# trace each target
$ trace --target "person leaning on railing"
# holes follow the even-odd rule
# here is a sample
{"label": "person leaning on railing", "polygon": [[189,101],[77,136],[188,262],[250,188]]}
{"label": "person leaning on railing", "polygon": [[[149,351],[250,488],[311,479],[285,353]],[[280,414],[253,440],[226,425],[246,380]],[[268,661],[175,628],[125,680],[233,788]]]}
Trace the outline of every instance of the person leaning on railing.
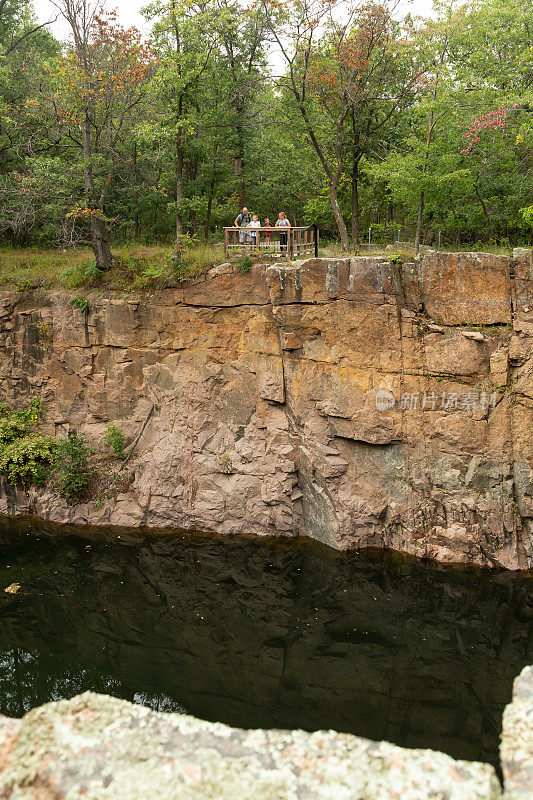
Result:
{"label": "person leaning on railing", "polygon": [[[278,218],[275,224],[275,227],[280,228],[291,228],[291,225],[285,213],[283,212],[279,212]],[[287,232],[280,232],[280,251],[286,251],[287,247]]]}

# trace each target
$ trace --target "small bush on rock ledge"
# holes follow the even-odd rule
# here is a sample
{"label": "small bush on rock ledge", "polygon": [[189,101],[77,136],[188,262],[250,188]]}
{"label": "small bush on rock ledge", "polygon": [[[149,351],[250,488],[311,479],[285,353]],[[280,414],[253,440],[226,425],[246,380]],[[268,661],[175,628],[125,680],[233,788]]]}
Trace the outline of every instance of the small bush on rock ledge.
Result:
{"label": "small bush on rock ledge", "polygon": [[56,439],[52,461],[53,481],[61,496],[70,501],[80,499],[88,488],[91,478],[91,472],[88,461],[90,455],[92,451],[89,447],[85,436],[71,432],[66,439]]}
{"label": "small bush on rock ledge", "polygon": [[12,484],[22,483],[27,486],[32,485],[41,485],[46,480],[47,470],[54,453],[54,442],[52,438],[39,435],[35,436],[29,435],[14,440],[0,449],[0,472],[4,473]]}
{"label": "small bush on rock ledge", "polygon": [[111,447],[116,458],[124,459],[126,455],[124,451],[125,437],[124,433],[113,424],[108,426],[104,439],[105,444]]}
{"label": "small bush on rock ledge", "polygon": [[246,272],[250,271],[253,266],[253,261],[250,255],[246,255],[241,258],[236,262],[238,269],[242,272]]}

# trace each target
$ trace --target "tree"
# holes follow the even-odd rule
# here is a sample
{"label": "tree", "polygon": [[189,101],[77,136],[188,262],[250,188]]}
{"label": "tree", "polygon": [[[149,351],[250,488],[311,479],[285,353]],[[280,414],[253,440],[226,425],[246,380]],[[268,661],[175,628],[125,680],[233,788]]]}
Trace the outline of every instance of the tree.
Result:
{"label": "tree", "polygon": [[5,59],[20,47],[37,32],[41,31],[55,20],[51,20],[40,24],[35,21],[32,5],[27,0],[0,0],[0,58]]}
{"label": "tree", "polygon": [[365,6],[356,14],[350,36],[342,54],[342,68],[348,72],[349,80],[345,80],[349,108],[348,119],[351,136],[350,146],[352,162],[351,183],[351,225],[352,243],[355,249],[360,245],[359,203],[359,165],[363,155],[374,155],[384,149],[380,138],[385,133],[391,134],[390,125],[412,102],[419,70],[417,52],[413,47],[406,28],[394,20],[390,11],[383,6]]}
{"label": "tree", "polygon": [[254,114],[259,114],[262,81],[266,70],[266,61],[264,47],[266,35],[266,20],[260,9],[243,8],[228,0],[218,0],[220,40],[220,48],[222,56],[222,69],[226,70],[229,79],[228,92],[229,109],[231,113],[233,138],[235,147],[234,166],[234,173],[238,186],[239,207],[243,207],[246,202],[245,158],[246,142],[250,137]]}
{"label": "tree", "polygon": [[[282,7],[267,0],[262,0],[265,16],[273,38],[284,62],[285,74],[278,80],[287,105],[287,114],[291,119],[296,112],[301,121],[302,134],[315,152],[328,181],[330,202],[341,240],[342,249],[347,250],[349,246],[346,224],[339,205],[338,194],[344,163],[344,129],[348,108],[345,94],[339,85],[339,77],[331,66],[344,42],[347,26],[336,32],[332,14],[335,3],[325,4],[320,0],[294,0]],[[330,47],[320,47],[319,26],[328,23],[332,26],[332,41]]]}
{"label": "tree", "polygon": [[169,3],[150,6],[148,13],[151,18],[158,17],[153,30],[154,43],[159,57],[159,65],[151,84],[151,93],[157,105],[157,113],[152,115],[149,123],[145,129],[145,137],[152,140],[158,139],[165,145],[171,144],[174,151],[173,160],[175,179],[176,221],[176,262],[180,261],[185,224],[184,215],[184,170],[187,141],[194,129],[195,95],[199,91],[200,83],[208,68],[217,36],[214,6],[209,2],[190,0],[180,3],[174,0]]}
{"label": "tree", "polygon": [[22,123],[26,121],[20,111],[32,103],[42,84],[42,75],[47,61],[58,53],[59,45],[46,29],[47,23],[40,25],[36,24],[30,4],[25,0],[0,0],[0,173],[5,173],[11,168],[21,167],[25,153],[32,153],[42,148],[42,142],[37,143],[35,136],[35,126],[25,130]]}
{"label": "tree", "polygon": [[328,181],[330,202],[344,250],[349,248],[347,227],[340,207],[338,194],[345,165],[348,144],[351,134],[352,168],[352,240],[356,246],[359,241],[358,164],[373,137],[405,103],[414,70],[401,51],[399,40],[399,26],[393,22],[390,10],[384,4],[342,5],[343,17],[334,14],[339,4],[317,0],[296,0],[284,7],[284,13],[273,9],[267,0],[263,0],[271,31],[284,60],[286,72],[279,83],[289,100],[289,107],[301,116],[303,132],[319,160]]}
{"label": "tree", "polygon": [[439,5],[439,16],[418,26],[414,43],[426,62],[426,68],[420,71],[417,98],[404,117],[405,135],[383,162],[372,167],[373,175],[389,183],[394,197],[416,221],[415,248],[419,248],[423,225],[427,223],[476,239],[483,227],[488,238],[520,227],[520,209],[530,198],[532,154],[525,118],[528,114],[531,77],[528,55],[531,44],[531,14],[519,3],[504,4],[499,0],[482,0],[472,5],[455,8],[453,3]]}
{"label": "tree", "polygon": [[118,25],[114,14],[103,15],[86,0],[59,0],[57,6],[71,27],[73,44],[58,61],[54,82],[54,91],[47,103],[47,112],[54,115],[62,139],[62,147],[74,157],[83,174],[84,188],[84,203],[74,207],[69,216],[74,224],[80,224],[89,231],[89,242],[94,252],[97,267],[102,270],[110,269],[113,261],[109,240],[110,219],[104,211],[113,180],[121,163],[129,156],[129,141],[138,118],[141,105],[146,96],[146,84],[152,65],[152,52],[149,44],[143,43],[139,31],[134,28],[125,29]]}

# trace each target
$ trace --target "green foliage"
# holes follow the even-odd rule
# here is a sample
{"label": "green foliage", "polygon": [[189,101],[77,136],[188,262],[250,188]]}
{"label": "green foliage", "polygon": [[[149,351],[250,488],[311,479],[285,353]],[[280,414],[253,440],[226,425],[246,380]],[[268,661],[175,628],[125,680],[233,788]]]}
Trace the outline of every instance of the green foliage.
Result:
{"label": "green foliage", "polygon": [[521,209],[521,214],[524,221],[527,225],[533,228],[533,204],[531,206]]}
{"label": "green foliage", "polygon": [[84,266],[82,271],[85,278],[92,281],[96,281],[102,278],[103,274],[102,270],[98,269],[96,262],[90,262]]}
{"label": "green foliage", "polygon": [[118,458],[122,459],[127,456],[124,452],[125,436],[123,432],[116,426],[113,424],[108,427],[104,439],[105,444],[112,448],[113,454]]}
{"label": "green foliage", "polygon": [[88,314],[90,308],[89,303],[87,299],[82,297],[77,296],[71,299],[71,305],[79,310],[84,314]]}
{"label": "green foliage", "polygon": [[8,444],[0,446],[0,472],[6,475],[11,484],[21,483],[25,485],[41,485],[45,480],[49,465],[54,456],[55,446],[54,440],[49,437],[38,435],[27,435],[20,438],[16,438]]}
{"label": "green foliage", "polygon": [[14,484],[21,483],[26,486],[42,484],[46,476],[46,472],[52,458],[54,449],[54,441],[49,437],[43,436],[38,427],[41,408],[41,401],[37,397],[24,409],[11,411],[4,403],[0,409],[0,473],[6,475],[9,482]]}
{"label": "green foliage", "polygon": [[245,255],[237,260],[236,264],[238,269],[242,272],[247,272],[251,269],[253,265],[253,261],[250,255]]}
{"label": "green foliage", "polygon": [[401,270],[403,264],[403,260],[401,256],[397,255],[393,255],[388,258],[389,262],[395,269],[400,270]]}
{"label": "green foliage", "polygon": [[[31,485],[40,486],[50,475],[54,484],[62,496],[72,501],[82,497],[90,482],[91,476],[88,460],[92,451],[88,446],[84,436],[72,433],[66,438],[55,438],[43,435],[39,426],[41,411],[41,401],[37,397],[24,409],[12,410],[4,403],[0,404],[0,473],[6,476],[9,482],[27,487]],[[120,432],[115,428],[117,434],[115,446],[121,451]]]}
{"label": "green foliage", "polygon": [[69,266],[59,272],[59,276],[60,282],[70,288],[79,288],[85,284],[85,277],[83,268],[77,265]]}
{"label": "green foliage", "polygon": [[[59,283],[75,291],[90,286],[133,291],[172,286],[197,276],[221,260],[222,226],[231,225],[243,202],[263,220],[285,210],[293,224],[320,223],[322,240],[338,235],[331,194],[333,175],[339,211],[349,228],[358,212],[361,243],[372,225],[372,242],[390,243],[392,227],[414,228],[421,208],[423,239],[434,247],[439,230],[447,248],[527,245],[532,242],[533,96],[531,65],[531,0],[481,0],[467,4],[437,3],[431,19],[390,17],[385,5],[332,2],[318,12],[311,0],[286,4],[257,3],[244,14],[237,0],[149,4],[145,13],[153,25],[150,51],[134,35],[102,20],[102,41],[90,34],[89,76],[83,76],[72,49],[62,47],[45,28],[27,36],[33,13],[28,0],[9,0],[0,15],[0,241],[12,249],[0,248],[0,283],[14,285],[21,291]],[[113,259],[100,271],[87,243],[98,220],[113,243]],[[290,61],[280,54],[279,77],[269,74],[268,48],[279,35]],[[503,108],[502,125],[486,124]],[[91,113],[83,101],[91,85]],[[83,153],[83,125],[91,156]],[[358,209],[352,201],[357,188]]]}
{"label": "green foliage", "polygon": [[6,445],[27,435],[29,426],[23,419],[16,417],[14,414],[0,419],[0,445]]}
{"label": "green foliage", "polygon": [[170,284],[174,283],[175,279],[175,271],[171,262],[167,262],[153,263],[145,266],[135,278],[134,281],[135,286],[142,288],[151,285],[158,285],[163,287]]}
{"label": "green foliage", "polygon": [[53,482],[61,495],[70,501],[78,500],[82,498],[90,483],[92,473],[89,467],[88,459],[92,451],[88,446],[86,437],[80,434],[70,433],[67,438],[56,438],[52,461],[52,474]]}

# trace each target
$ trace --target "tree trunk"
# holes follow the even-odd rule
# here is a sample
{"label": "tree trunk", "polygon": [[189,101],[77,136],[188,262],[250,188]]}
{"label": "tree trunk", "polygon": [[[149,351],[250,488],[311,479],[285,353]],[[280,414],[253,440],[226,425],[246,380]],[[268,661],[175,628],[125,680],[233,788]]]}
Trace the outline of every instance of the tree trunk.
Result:
{"label": "tree trunk", "polygon": [[482,208],[486,223],[487,233],[489,240],[492,235],[491,221],[489,213],[486,205],[482,198],[482,197],[477,186],[475,186],[474,189],[478,200]]}
{"label": "tree trunk", "polygon": [[243,159],[242,155],[236,155],[234,159],[234,174],[237,178],[239,202],[239,208],[242,209],[246,204],[246,196],[243,163]]}
{"label": "tree trunk", "polygon": [[[432,105],[428,119],[428,127],[426,139],[426,143],[422,173],[422,179],[424,183],[428,170],[430,149],[432,140],[432,136],[436,121],[434,111],[434,105]],[[425,189],[421,188],[420,193],[416,232],[415,235],[415,255],[419,253],[422,228],[425,194]],[[436,100],[439,82],[437,73],[434,85],[432,96],[432,103],[434,104]],[[443,51],[440,62],[442,66],[445,56],[445,51]]]}
{"label": "tree trunk", "polygon": [[244,119],[244,105],[240,102],[237,106],[237,123],[236,128],[238,148],[238,153],[235,158],[235,172],[238,178],[239,206],[242,209],[246,204],[246,193],[244,167],[244,136],[242,119]]}
{"label": "tree trunk", "polygon": [[213,171],[211,179],[208,197],[207,209],[205,226],[204,233],[205,239],[207,243],[209,243],[212,209],[212,205],[214,196],[215,182],[215,175]]}
{"label": "tree trunk", "polygon": [[109,270],[113,264],[113,259],[109,243],[109,238],[106,223],[98,217],[91,217],[91,244],[95,257],[97,268],[103,271]]}
{"label": "tree trunk", "polygon": [[353,157],[351,191],[351,225],[352,247],[354,251],[359,249],[360,243],[359,209],[358,184],[358,164],[360,156],[354,151]]}
{"label": "tree trunk", "polygon": [[139,205],[139,189],[138,185],[137,162],[137,141],[134,142],[133,156],[134,178],[135,189],[134,192],[134,237],[135,241],[138,241],[140,232]]}
{"label": "tree trunk", "polygon": [[[184,102],[183,94],[179,94],[178,99],[176,118],[176,137],[175,141],[176,155],[176,229],[175,262],[176,268],[181,264],[182,246],[182,239],[184,230],[183,219],[183,176],[184,154],[184,135],[181,126]],[[181,67],[180,63],[181,47],[181,33],[177,18],[175,0],[172,0],[171,7],[172,22],[175,42],[175,50],[178,68],[178,74],[181,78]]]}
{"label": "tree trunk", "polygon": [[349,250],[349,241],[347,229],[338,201],[337,187],[333,186],[330,189],[330,204],[337,223],[338,228],[341,241],[341,248],[344,252]]}
{"label": "tree trunk", "polygon": [[182,135],[181,130],[179,126],[183,109],[181,96],[178,105],[178,119],[177,117],[178,131],[176,137],[176,234],[176,241],[175,260],[177,265],[181,264],[182,241],[184,230],[182,205],[183,207],[183,169],[184,161]]}
{"label": "tree trunk", "polygon": [[[90,221],[91,229],[91,244],[95,257],[97,269],[104,271],[109,270],[112,266],[113,259],[109,244],[109,234],[105,221],[98,216],[91,215]],[[95,205],[94,192],[94,183],[91,162],[92,150],[90,134],[91,130],[91,123],[88,111],[85,115],[82,129],[83,137],[84,172],[84,181],[87,206],[92,209]]]}
{"label": "tree trunk", "polygon": [[420,193],[418,214],[417,221],[416,231],[415,236],[415,254],[418,254],[420,248],[420,244],[422,229],[422,225],[424,206],[424,193],[423,189]]}

